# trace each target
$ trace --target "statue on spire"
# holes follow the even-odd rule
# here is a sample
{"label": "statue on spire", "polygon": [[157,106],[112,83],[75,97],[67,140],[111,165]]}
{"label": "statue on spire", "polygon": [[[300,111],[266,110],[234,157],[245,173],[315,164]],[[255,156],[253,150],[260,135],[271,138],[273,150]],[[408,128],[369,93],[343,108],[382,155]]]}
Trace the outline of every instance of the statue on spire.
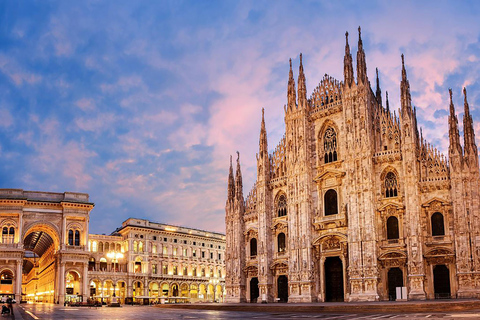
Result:
{"label": "statue on spire", "polygon": [[350,52],[350,49],[348,41],[348,32],[345,33],[346,39],[345,51],[344,62],[344,82],[346,86],[351,87],[351,86],[353,82],[354,75],[353,74],[353,61],[352,56]]}

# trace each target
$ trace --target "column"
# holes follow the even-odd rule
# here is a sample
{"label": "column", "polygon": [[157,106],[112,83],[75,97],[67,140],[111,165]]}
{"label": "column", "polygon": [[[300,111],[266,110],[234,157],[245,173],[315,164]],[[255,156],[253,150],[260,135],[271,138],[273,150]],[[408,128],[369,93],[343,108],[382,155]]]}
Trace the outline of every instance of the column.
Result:
{"label": "column", "polygon": [[21,300],[22,286],[22,261],[17,261],[16,264],[15,284],[14,292],[15,296],[15,299],[19,304]]}
{"label": "column", "polygon": [[83,270],[83,287],[82,291],[83,297],[83,301],[85,301],[89,298],[90,294],[89,290],[89,286],[88,267],[88,263],[84,263]]}
{"label": "column", "polygon": [[63,262],[60,263],[59,273],[58,280],[59,278],[58,288],[59,298],[58,300],[59,304],[64,304],[65,294],[65,263]]}

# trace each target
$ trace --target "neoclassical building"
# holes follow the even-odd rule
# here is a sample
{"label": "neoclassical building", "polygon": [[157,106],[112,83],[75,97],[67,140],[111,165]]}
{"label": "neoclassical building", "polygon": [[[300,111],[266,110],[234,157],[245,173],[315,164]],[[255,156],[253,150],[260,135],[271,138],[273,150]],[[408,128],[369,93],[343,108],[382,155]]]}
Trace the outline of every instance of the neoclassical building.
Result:
{"label": "neoclassical building", "polygon": [[412,103],[403,54],[400,90],[401,101],[398,115],[390,109],[388,95],[383,101],[377,71],[376,90],[372,89],[367,73],[366,59],[359,28],[355,79],[352,56],[346,34],[343,82],[325,75],[308,99],[301,54],[297,83],[294,79],[291,59],[285,110],[285,135],[274,149],[269,153],[263,109],[257,158],[257,181],[244,199],[240,164],[238,160],[235,176],[230,162],[226,208],[226,302],[283,301],[294,302],[335,301],[420,300],[427,299],[480,297],[480,213],[478,152],[466,92],[464,88],[463,145],[461,139],[451,89],[449,105],[449,141],[448,158],[425,141],[417,125],[416,111]]}
{"label": "neoclassical building", "polygon": [[116,297],[123,303],[145,303],[163,299],[172,302],[223,301],[225,277],[225,235],[218,233],[152,222],[144,219],[128,219],[110,235],[89,234],[90,213],[94,206],[89,200],[88,194],[67,192],[61,193],[26,191],[19,189],[0,189],[0,297],[13,297],[18,301],[63,303],[67,301],[85,301],[89,298],[110,303]]}

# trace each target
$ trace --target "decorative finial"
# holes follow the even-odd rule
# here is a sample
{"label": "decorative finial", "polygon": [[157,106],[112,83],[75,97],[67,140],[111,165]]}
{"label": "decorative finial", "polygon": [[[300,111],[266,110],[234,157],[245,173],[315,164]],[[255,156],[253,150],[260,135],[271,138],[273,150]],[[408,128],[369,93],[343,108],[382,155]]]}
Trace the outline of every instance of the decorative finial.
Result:
{"label": "decorative finial", "polygon": [[464,96],[464,100],[466,104],[467,102],[467,94],[466,87],[464,87],[463,90]]}
{"label": "decorative finial", "polygon": [[449,88],[450,103],[451,105],[452,103],[452,90],[453,89]]}
{"label": "decorative finial", "polygon": [[404,69],[404,55],[402,52],[401,56],[402,62],[402,66]]}
{"label": "decorative finial", "polygon": [[292,69],[292,62],[291,58],[289,59],[290,65],[290,69]]}
{"label": "decorative finial", "polygon": [[361,37],[361,27],[360,26],[358,27],[359,37]]}
{"label": "decorative finial", "polygon": [[237,155],[237,164],[239,161],[240,155],[239,151],[236,151]]}
{"label": "decorative finial", "polygon": [[302,53],[300,53],[300,65],[302,65]]}

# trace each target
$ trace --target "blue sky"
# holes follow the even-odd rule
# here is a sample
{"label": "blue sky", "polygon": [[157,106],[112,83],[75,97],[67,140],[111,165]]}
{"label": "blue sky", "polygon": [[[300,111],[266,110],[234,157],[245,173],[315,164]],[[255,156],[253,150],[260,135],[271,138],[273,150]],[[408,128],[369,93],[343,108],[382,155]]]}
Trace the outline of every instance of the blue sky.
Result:
{"label": "blue sky", "polygon": [[303,55],[309,97],[325,73],[343,81],[344,33],[348,31],[354,58],[357,45],[357,28],[361,24],[370,82],[374,83],[375,66],[379,68],[383,94],[388,90],[392,109],[399,109],[400,54],[404,53],[413,99],[424,136],[444,153],[448,146],[447,132],[448,88],[452,88],[460,125],[463,112],[462,86],[467,86],[469,102],[478,138],[480,130],[480,1],[361,1],[18,1],[1,1],[0,9],[0,187],[59,192],[70,191],[87,192],[96,205],[91,214],[90,232],[109,233],[129,217],[146,218],[155,221],[224,232],[224,212],[229,156],[239,150],[244,176],[244,194],[248,193],[255,179],[255,155],[257,151],[262,107],[264,107],[270,149],[274,148],[284,132],[283,114],[288,76],[288,59],[292,57],[295,79],[298,75],[299,53]]}

